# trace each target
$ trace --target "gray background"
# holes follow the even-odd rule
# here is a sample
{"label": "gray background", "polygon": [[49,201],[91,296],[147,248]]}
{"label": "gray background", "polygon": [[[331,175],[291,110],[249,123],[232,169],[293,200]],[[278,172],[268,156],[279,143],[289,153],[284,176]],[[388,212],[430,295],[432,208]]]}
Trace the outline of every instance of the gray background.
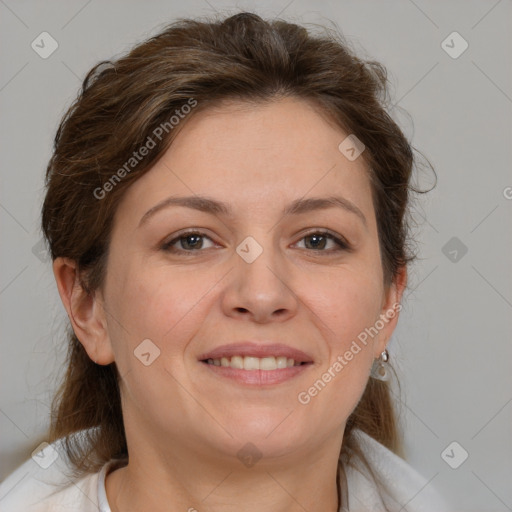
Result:
{"label": "gray background", "polygon": [[[301,23],[337,24],[362,56],[378,59],[388,68],[394,103],[411,115],[393,108],[393,115],[415,146],[432,161],[438,175],[437,187],[414,205],[415,233],[421,258],[410,270],[410,283],[397,329],[391,343],[391,353],[402,383],[401,412],[409,461],[446,496],[455,511],[512,511],[512,373],[511,312],[512,306],[511,245],[512,176],[510,172],[512,117],[511,1],[323,1],[299,0],[222,2],[213,0],[177,1],[0,1],[0,34],[1,182],[0,205],[1,236],[0,295],[1,307],[0,478],[7,476],[44,438],[51,396],[60,377],[64,356],[62,332],[67,319],[57,294],[49,261],[38,252],[40,206],[43,195],[43,175],[58,122],[78,89],[86,71],[98,61],[125,51],[176,18],[248,9],[265,16],[280,16]],[[48,59],[42,59],[30,46],[42,31],[48,31],[60,46]],[[458,58],[449,57],[440,44],[455,30],[470,44]],[[453,440],[460,444],[449,454],[452,465],[460,460],[465,449],[470,457],[456,469],[451,468],[440,455]],[[432,185],[432,175],[422,170],[416,180],[424,186]],[[447,39],[456,52],[461,41]]]}

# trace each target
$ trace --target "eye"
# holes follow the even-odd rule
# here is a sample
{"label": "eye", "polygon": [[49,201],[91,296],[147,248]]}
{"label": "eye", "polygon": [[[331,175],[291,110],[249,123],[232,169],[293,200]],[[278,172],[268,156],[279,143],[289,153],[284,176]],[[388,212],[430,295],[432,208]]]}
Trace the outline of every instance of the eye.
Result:
{"label": "eye", "polygon": [[[327,231],[319,230],[304,235],[301,241],[306,240],[305,246],[306,249],[310,248],[317,252],[325,252],[330,253],[344,250],[347,251],[351,249],[347,242]],[[335,247],[333,248],[325,250],[329,242]]]}
{"label": "eye", "polygon": [[169,252],[192,252],[210,247],[205,247],[204,240],[206,239],[212,242],[211,248],[213,245],[213,241],[208,236],[201,232],[197,231],[191,231],[189,232],[183,233],[162,245],[162,250]]}
{"label": "eye", "polygon": [[[162,245],[161,249],[167,252],[173,253],[182,252],[188,253],[195,252],[199,252],[203,249],[214,247],[215,243],[205,233],[198,231],[190,231],[181,234],[166,242]],[[301,240],[306,240],[304,249],[311,249],[315,252],[331,253],[342,251],[350,251],[351,247],[344,239],[324,230],[317,230],[303,236]],[[205,240],[209,241],[211,245],[205,245]],[[330,242],[332,248],[327,248]]]}

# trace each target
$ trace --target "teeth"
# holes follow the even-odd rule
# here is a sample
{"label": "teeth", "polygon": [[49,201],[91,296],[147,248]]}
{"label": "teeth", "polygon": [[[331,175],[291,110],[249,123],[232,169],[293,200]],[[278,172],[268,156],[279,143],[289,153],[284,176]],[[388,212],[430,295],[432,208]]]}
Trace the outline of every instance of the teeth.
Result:
{"label": "teeth", "polygon": [[252,370],[267,370],[265,371],[280,369],[294,366],[298,366],[302,363],[295,363],[294,359],[283,356],[276,357],[272,356],[268,357],[260,358],[249,356],[241,357],[243,356],[234,356],[230,358],[224,357],[220,359],[208,359],[206,363],[217,366],[229,367],[237,369]]}
{"label": "teeth", "polygon": [[232,356],[230,363],[230,367],[238,369],[243,369],[244,367],[244,360],[242,357],[238,356],[234,356],[233,358]]}
{"label": "teeth", "polygon": [[273,370],[277,369],[277,362],[275,357],[264,357],[266,358],[261,358],[259,361],[259,369],[264,370]]}
{"label": "teeth", "polygon": [[256,370],[260,369],[260,362],[259,358],[246,356],[244,359],[243,366],[245,370]]}
{"label": "teeth", "polygon": [[[279,369],[288,367],[287,366],[287,358],[282,356],[276,358],[277,368]],[[290,366],[293,366],[293,362],[292,365]],[[291,360],[292,362],[294,361],[292,360]]]}

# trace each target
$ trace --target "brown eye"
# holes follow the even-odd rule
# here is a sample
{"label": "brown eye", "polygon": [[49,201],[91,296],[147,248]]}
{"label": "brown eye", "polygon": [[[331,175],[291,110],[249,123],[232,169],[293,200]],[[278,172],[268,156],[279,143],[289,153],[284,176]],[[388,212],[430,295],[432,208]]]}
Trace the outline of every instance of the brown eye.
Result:
{"label": "brown eye", "polygon": [[[349,245],[341,239],[328,232],[322,231],[316,231],[306,235],[300,240],[305,240],[305,249],[311,249],[318,252],[336,252],[342,250],[349,250]],[[328,247],[330,242],[331,248]]]}
{"label": "brown eye", "polygon": [[209,247],[204,247],[205,243],[204,240],[212,240],[202,232],[188,232],[188,233],[184,233],[167,242],[162,245],[162,250],[169,252],[193,252]]}

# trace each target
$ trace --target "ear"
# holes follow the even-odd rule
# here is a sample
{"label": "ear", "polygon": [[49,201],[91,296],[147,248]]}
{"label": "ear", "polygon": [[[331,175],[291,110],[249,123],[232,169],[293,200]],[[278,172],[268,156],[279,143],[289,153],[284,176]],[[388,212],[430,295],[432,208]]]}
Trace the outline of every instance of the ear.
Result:
{"label": "ear", "polygon": [[75,334],[91,359],[97,364],[106,365],[114,362],[114,355],[108,334],[105,310],[103,306],[103,298],[101,292],[97,290],[89,294],[81,286],[76,262],[68,258],[58,257],[53,264],[53,270],[61,300],[66,310]]}
{"label": "ear", "polygon": [[401,267],[392,283],[387,288],[384,295],[381,312],[379,318],[384,326],[380,329],[379,334],[374,340],[374,358],[378,358],[386,348],[398,321],[399,313],[402,308],[400,303],[407,283],[407,267]]}

